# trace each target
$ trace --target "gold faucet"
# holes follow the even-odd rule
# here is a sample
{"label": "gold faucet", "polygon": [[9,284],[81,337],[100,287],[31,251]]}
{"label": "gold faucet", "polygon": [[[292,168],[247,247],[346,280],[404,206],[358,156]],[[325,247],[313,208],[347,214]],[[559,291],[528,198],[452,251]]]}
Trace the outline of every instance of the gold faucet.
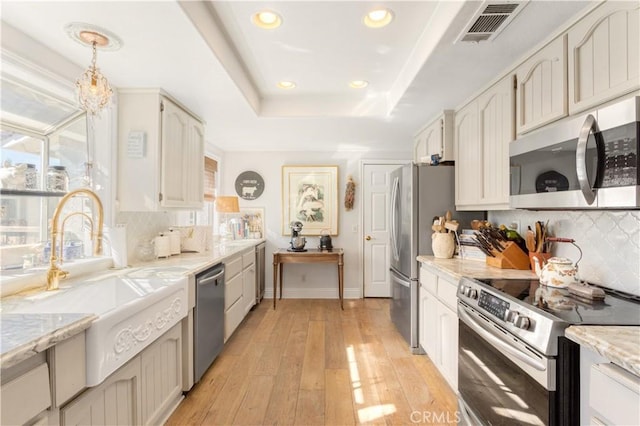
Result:
{"label": "gold faucet", "polygon": [[[68,200],[80,194],[85,195],[93,199],[98,211],[98,223],[97,232],[94,234],[93,221],[91,226],[92,240],[95,236],[94,249],[94,255],[100,255],[102,251],[102,243],[103,231],[104,213],[102,204],[98,196],[92,190],[85,188],[80,188],[67,193],[59,202],[54,212],[51,225],[51,248],[50,265],[47,274],[47,282],[46,291],[59,289],[59,281],[67,277],[69,273],[60,269],[57,264],[58,260],[57,252],[58,223],[64,207]],[[62,247],[60,247],[60,260],[62,260]],[[68,215],[69,217],[78,213],[72,213]]]}

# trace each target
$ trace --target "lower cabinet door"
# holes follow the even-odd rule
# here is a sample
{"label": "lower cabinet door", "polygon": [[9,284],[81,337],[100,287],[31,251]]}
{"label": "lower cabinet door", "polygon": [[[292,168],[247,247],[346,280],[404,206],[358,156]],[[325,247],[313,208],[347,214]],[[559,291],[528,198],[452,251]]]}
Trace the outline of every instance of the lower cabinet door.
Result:
{"label": "lower cabinet door", "polygon": [[440,351],[439,356],[439,369],[454,391],[457,392],[458,370],[458,318],[456,313],[444,305],[443,303],[439,302],[437,307],[438,311],[437,316]]}
{"label": "lower cabinet door", "polygon": [[244,307],[245,315],[251,310],[255,303],[256,285],[256,272],[255,265],[253,264],[247,268],[243,272],[243,294],[242,299]]}
{"label": "lower cabinet door", "polygon": [[180,399],[182,391],[182,351],[181,324],[177,324],[146,349],[141,355],[141,408],[142,424],[162,424],[166,417]]}
{"label": "lower cabinet door", "polygon": [[245,314],[244,306],[242,298],[235,302],[225,313],[225,325],[224,323],[225,335],[224,340],[227,341],[244,318]]}
{"label": "lower cabinet door", "polygon": [[136,357],[123,366],[98,386],[87,390],[73,401],[61,410],[61,425],[136,425],[141,423],[140,396],[140,357]]}
{"label": "lower cabinet door", "polygon": [[419,310],[420,319],[419,328],[419,345],[423,348],[434,364],[438,365],[439,361],[437,358],[438,354],[437,317],[437,311],[438,301],[435,295],[426,290],[421,283],[419,290],[420,303]]}

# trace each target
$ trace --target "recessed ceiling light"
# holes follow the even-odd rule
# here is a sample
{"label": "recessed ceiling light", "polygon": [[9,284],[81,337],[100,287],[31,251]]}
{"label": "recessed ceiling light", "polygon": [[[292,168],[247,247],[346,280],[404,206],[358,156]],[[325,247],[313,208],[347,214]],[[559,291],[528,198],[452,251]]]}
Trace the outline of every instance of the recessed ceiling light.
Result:
{"label": "recessed ceiling light", "polygon": [[359,89],[367,87],[369,83],[367,81],[363,80],[354,80],[349,83],[350,88]]}
{"label": "recessed ceiling light", "polygon": [[363,20],[365,25],[371,28],[379,28],[383,27],[387,25],[392,21],[394,17],[393,12],[389,9],[375,9],[366,14]]}
{"label": "recessed ceiling light", "polygon": [[282,22],[280,15],[273,11],[269,10],[263,10],[253,15],[252,21],[257,27],[265,29],[274,29],[280,26]]}
{"label": "recessed ceiling light", "polygon": [[296,83],[292,81],[281,81],[277,83],[277,86],[278,88],[287,90],[288,89],[292,89],[296,87]]}

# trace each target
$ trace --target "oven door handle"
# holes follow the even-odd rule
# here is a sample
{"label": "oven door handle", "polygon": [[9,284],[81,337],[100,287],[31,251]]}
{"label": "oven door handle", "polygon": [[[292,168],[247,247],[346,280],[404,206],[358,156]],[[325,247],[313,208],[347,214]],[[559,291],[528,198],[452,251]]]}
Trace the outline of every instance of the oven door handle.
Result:
{"label": "oven door handle", "polygon": [[507,352],[519,360],[539,371],[546,371],[546,365],[507,343],[484,328],[473,318],[469,314],[464,308],[460,308],[458,311],[460,318],[471,328],[478,334],[498,348]]}

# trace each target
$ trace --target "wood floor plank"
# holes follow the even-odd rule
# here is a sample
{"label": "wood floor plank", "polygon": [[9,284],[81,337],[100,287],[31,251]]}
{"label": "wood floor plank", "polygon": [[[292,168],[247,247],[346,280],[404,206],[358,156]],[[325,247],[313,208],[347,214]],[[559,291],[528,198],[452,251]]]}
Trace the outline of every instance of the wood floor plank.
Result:
{"label": "wood floor plank", "polygon": [[325,340],[325,368],[330,369],[347,369],[348,365],[344,341],[341,321],[326,321]]}
{"label": "wood floor plank", "polygon": [[254,363],[259,362],[260,358],[265,346],[265,343],[251,343],[251,350],[247,350],[237,362],[233,373],[229,377],[220,392],[219,396],[210,407],[203,421],[203,424],[230,424],[233,420],[237,411],[240,406],[251,383],[254,377],[250,376],[249,372],[253,367]]}
{"label": "wood floor plank", "polygon": [[325,425],[324,407],[325,401],[325,394],[324,390],[306,390],[300,389],[297,404],[296,411],[295,424],[312,426],[319,425]]}
{"label": "wood floor plank", "polygon": [[264,351],[260,362],[256,364],[252,374],[257,375],[270,375],[275,376],[279,369],[287,343],[294,319],[294,313],[290,312],[281,312],[274,324],[274,328],[268,341]]}
{"label": "wood floor plank", "polygon": [[454,394],[427,356],[413,354],[390,320],[388,299],[345,300],[345,310],[340,310],[338,300],[285,299],[278,302],[276,311],[271,303],[262,303],[250,312],[227,342],[222,352],[200,382],[189,393],[167,422],[168,425],[209,425],[254,424],[282,425],[411,424],[415,422],[416,413],[451,413],[447,418],[455,419],[456,401]]}
{"label": "wood floor plank", "polygon": [[308,314],[291,310],[292,322],[290,331],[277,375],[276,374],[274,386],[265,416],[264,423],[268,425],[290,425],[295,423],[297,405],[300,381],[308,331]]}
{"label": "wood floor plank", "polygon": [[193,388],[174,412],[166,425],[196,425],[201,424],[210,407],[219,395],[230,374],[233,372],[235,363],[237,362],[238,356],[225,354],[218,357],[204,375],[199,383]]}
{"label": "wood floor plank", "polygon": [[309,320],[309,328],[306,345],[300,386],[300,390],[323,390],[325,386],[324,380],[325,376],[324,372],[325,366],[325,321],[315,321]]}
{"label": "wood floor plank", "polygon": [[270,397],[274,384],[274,376],[252,376],[250,385],[240,406],[233,421],[233,425],[259,425],[263,424]]}
{"label": "wood floor plank", "polygon": [[352,394],[352,389],[349,371],[345,369],[327,369],[325,372],[325,382],[326,386],[325,399],[325,407],[324,411],[325,417],[325,424],[330,425],[350,425],[355,424],[355,419]]}
{"label": "wood floor plank", "polygon": [[379,420],[383,423],[385,422],[380,419],[370,415],[373,410],[380,405],[380,399],[376,387],[376,383],[378,379],[377,374],[372,367],[370,356],[366,343],[363,341],[358,320],[348,320],[342,322],[344,338],[353,396],[354,410],[359,421],[374,424]]}

